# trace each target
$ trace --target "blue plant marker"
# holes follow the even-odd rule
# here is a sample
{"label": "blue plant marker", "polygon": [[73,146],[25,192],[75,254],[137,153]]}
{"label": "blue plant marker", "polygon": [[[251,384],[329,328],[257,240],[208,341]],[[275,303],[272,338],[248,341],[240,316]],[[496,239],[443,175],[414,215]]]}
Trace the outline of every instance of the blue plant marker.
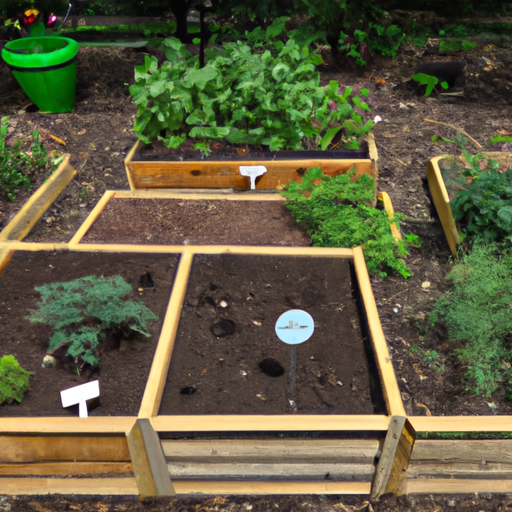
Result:
{"label": "blue plant marker", "polygon": [[295,395],[296,367],[296,345],[300,344],[308,340],[312,335],[314,331],[314,321],[311,315],[305,311],[294,309],[283,313],[278,319],[275,325],[275,331],[278,338],[286,344],[291,345],[290,382],[290,397],[289,401],[294,413],[297,409]]}

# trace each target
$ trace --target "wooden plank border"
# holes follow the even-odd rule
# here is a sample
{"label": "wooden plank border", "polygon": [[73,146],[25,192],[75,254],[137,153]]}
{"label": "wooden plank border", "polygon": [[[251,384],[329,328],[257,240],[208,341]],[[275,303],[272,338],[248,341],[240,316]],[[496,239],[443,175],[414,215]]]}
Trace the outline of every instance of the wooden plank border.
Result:
{"label": "wooden plank border", "polygon": [[76,173],[75,169],[69,164],[70,155],[67,155],[56,171],[51,176],[28,200],[16,215],[0,233],[0,240],[22,240],[46,211],[68,184]]}
{"label": "wooden plank border", "polygon": [[417,432],[508,432],[512,432],[512,415],[504,415],[502,416],[408,416],[409,420]]}

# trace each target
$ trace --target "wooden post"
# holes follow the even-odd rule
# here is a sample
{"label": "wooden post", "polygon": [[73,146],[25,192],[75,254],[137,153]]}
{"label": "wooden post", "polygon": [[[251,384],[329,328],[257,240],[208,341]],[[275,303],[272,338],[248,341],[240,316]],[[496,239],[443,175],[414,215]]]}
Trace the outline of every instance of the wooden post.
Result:
{"label": "wooden post", "polygon": [[158,435],[153,429],[148,419],[142,418],[136,421],[133,427],[127,436],[128,445],[140,498],[163,496],[174,496],[175,492],[170,477],[165,458]]}
{"label": "wooden post", "polygon": [[381,455],[375,472],[370,494],[371,499],[378,500],[383,494],[390,493],[400,495],[402,490],[402,483],[407,470],[416,436],[416,432],[405,416],[392,416],[383,446]]}

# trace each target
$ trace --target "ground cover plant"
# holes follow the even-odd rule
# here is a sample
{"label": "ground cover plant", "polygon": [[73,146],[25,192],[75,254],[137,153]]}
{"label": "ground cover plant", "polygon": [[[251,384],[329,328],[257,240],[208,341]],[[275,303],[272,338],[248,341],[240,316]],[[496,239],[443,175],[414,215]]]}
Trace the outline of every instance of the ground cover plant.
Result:
{"label": "ground cover plant", "polygon": [[48,353],[64,351],[66,356],[73,361],[73,365],[79,372],[86,364],[94,368],[100,366],[100,344],[110,334],[120,334],[127,337],[136,332],[148,337],[147,323],[158,318],[140,301],[123,299],[133,289],[120,275],[109,278],[90,276],[67,282],[47,284],[34,289],[41,294],[41,300],[38,304],[38,309],[31,311],[27,318],[30,322],[51,325],[53,333],[49,341]]}
{"label": "ground cover plant", "polygon": [[445,328],[448,341],[456,346],[454,352],[466,369],[467,385],[470,390],[478,394],[489,396],[501,386],[505,389],[508,399],[512,401],[512,337],[512,317],[511,313],[512,295],[512,253],[510,248],[479,240],[473,244],[471,252],[466,254],[454,266],[447,278],[453,286],[445,295],[439,298],[430,314],[429,321],[430,329],[440,325]]}
{"label": "ground cover plant", "polygon": [[5,355],[0,360],[0,404],[10,404],[14,401],[21,403],[25,394],[29,389],[29,379],[32,373],[23,369],[13,355]]}
{"label": "ground cover plant", "polygon": [[373,207],[375,184],[374,179],[366,175],[360,176],[357,181],[352,182],[353,172],[332,177],[324,175],[319,167],[307,171],[301,182],[291,182],[281,193],[288,199],[285,205],[297,222],[308,231],[314,246],[351,248],[362,245],[369,271],[385,277],[390,268],[408,278],[411,274],[404,259],[408,256],[407,244],[402,240],[397,240],[393,237],[390,227],[390,222],[397,222],[397,219],[390,219],[385,211]]}
{"label": "ground cover plant", "polygon": [[57,162],[52,160],[49,156],[44,145],[40,142],[39,133],[36,129],[32,131],[32,141],[26,148],[21,139],[15,140],[13,144],[9,144],[7,140],[8,134],[9,118],[5,116],[0,119],[0,190],[2,190],[10,201],[14,201],[20,189],[24,188],[28,190],[32,188],[32,179],[36,173],[55,169]]}
{"label": "ground cover plant", "polygon": [[[155,139],[161,140],[169,148],[179,147],[187,138],[195,141],[195,147],[207,154],[211,140],[224,139],[233,144],[253,144],[268,146],[271,150],[315,148],[327,149],[336,136],[341,136],[344,147],[358,149],[358,138],[372,129],[373,121],[365,118],[371,110],[362,97],[353,94],[351,87],[341,88],[338,82],[332,80],[327,88],[320,86],[320,74],[314,67],[323,62],[320,55],[290,39],[284,42],[276,38],[284,32],[284,20],[280,19],[264,31],[260,28],[246,34],[247,40],[227,43],[220,49],[207,51],[206,66],[200,68],[196,57],[185,49],[183,44],[175,38],[165,39],[165,53],[168,60],[159,67],[157,58],[147,56],[143,65],[136,67],[135,84],[129,88],[138,109],[134,129],[138,137],[146,144]],[[363,97],[369,91],[361,90]]]}

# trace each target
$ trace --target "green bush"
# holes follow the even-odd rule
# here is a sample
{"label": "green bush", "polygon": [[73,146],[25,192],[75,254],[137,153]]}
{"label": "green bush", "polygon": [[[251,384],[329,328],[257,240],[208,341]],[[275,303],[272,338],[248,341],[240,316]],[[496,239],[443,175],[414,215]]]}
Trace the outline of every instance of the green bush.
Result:
{"label": "green bush", "polygon": [[135,331],[149,337],[147,322],[158,318],[141,302],[122,298],[133,289],[119,275],[108,278],[92,276],[81,278],[68,282],[46,284],[35,288],[41,295],[41,300],[38,304],[38,309],[31,311],[27,318],[30,322],[50,325],[54,329],[49,344],[48,352],[52,352],[59,348],[65,348],[67,356],[71,357],[79,369],[86,364],[96,368],[99,364],[99,355],[100,343],[111,333],[122,333],[126,336]]}
{"label": "green bush", "polygon": [[138,109],[134,127],[137,136],[146,144],[155,139],[162,140],[168,148],[175,148],[188,139],[196,141],[195,147],[207,153],[209,141],[213,139],[224,139],[234,144],[255,144],[267,146],[272,150],[285,149],[304,149],[304,139],[313,145],[325,149],[337,134],[341,134],[346,147],[357,148],[357,138],[371,130],[374,121],[364,119],[364,115],[370,111],[368,105],[348,87],[342,92],[338,83],[332,80],[327,88],[320,86],[320,74],[314,68],[323,61],[318,54],[290,39],[285,42],[275,39],[284,32],[284,20],[280,19],[264,31],[260,28],[246,35],[248,40],[226,43],[221,49],[209,51],[206,66],[200,69],[197,57],[187,51],[179,40],[172,38],[165,39],[165,53],[168,60],[159,69],[156,57],[146,56],[145,64],[135,67],[135,84],[129,88]]}
{"label": "green bush", "polygon": [[351,182],[352,172],[332,177],[324,175],[319,168],[308,170],[300,183],[292,182],[281,192],[287,199],[285,205],[299,225],[305,228],[311,237],[314,246],[351,248],[358,246],[362,246],[369,271],[385,276],[387,270],[392,269],[407,277],[411,275],[404,259],[408,254],[406,242],[393,238],[389,222],[397,222],[396,218],[391,221],[385,211],[371,207],[374,198],[375,182],[370,176],[362,174],[356,182]]}
{"label": "green bush", "polygon": [[437,301],[429,317],[430,328],[439,323],[446,328],[448,341],[459,345],[455,352],[467,369],[468,388],[479,394],[489,396],[503,383],[512,387],[512,352],[512,253],[510,249],[502,249],[498,245],[477,241],[473,246],[472,251],[464,256],[454,267],[447,278],[453,285],[452,289]]}
{"label": "green bush", "polygon": [[4,191],[10,201],[15,201],[19,189],[24,188],[28,190],[32,188],[32,178],[35,173],[54,169],[55,165],[48,156],[45,146],[39,140],[39,133],[35,129],[32,133],[32,141],[28,149],[23,148],[21,139],[16,140],[12,146],[7,144],[6,140],[8,132],[9,117],[5,116],[0,119],[0,190]]}
{"label": "green bush", "polygon": [[21,404],[25,394],[29,389],[29,379],[32,373],[23,369],[13,355],[5,355],[0,360],[0,405],[4,403],[11,404],[14,400]]}

